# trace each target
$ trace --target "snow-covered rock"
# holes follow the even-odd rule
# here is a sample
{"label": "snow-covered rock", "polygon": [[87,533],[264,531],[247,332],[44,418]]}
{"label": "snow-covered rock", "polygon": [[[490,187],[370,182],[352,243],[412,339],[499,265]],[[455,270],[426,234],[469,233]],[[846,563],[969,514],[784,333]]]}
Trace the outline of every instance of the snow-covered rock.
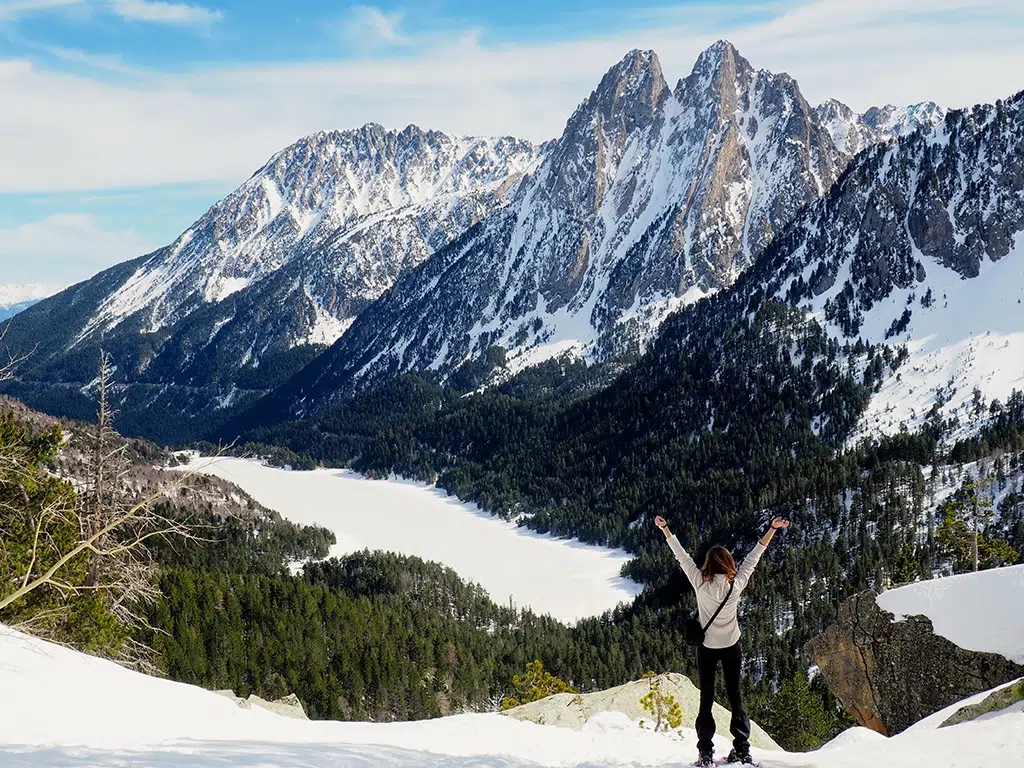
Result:
{"label": "snow-covered rock", "polygon": [[920,582],[878,594],[872,590],[850,597],[840,605],[836,622],[809,642],[805,649],[820,669],[831,690],[860,724],[887,735],[900,733],[926,717],[969,696],[1024,676],[1024,600],[1024,565]]}
{"label": "snow-covered rock", "polygon": [[997,654],[1024,666],[1024,564],[918,582],[882,592],[876,599],[878,606],[901,620],[909,616],[927,616],[931,621],[934,632],[964,649]]}
{"label": "snow-covered rock", "polygon": [[855,113],[851,108],[835,99],[829,99],[815,108],[821,122],[831,136],[837,149],[847,157],[852,158],[861,151],[868,148],[874,144],[908,135],[922,126],[935,126],[945,118],[945,110],[933,102],[923,102],[903,108],[892,105],[871,108],[862,114]]}

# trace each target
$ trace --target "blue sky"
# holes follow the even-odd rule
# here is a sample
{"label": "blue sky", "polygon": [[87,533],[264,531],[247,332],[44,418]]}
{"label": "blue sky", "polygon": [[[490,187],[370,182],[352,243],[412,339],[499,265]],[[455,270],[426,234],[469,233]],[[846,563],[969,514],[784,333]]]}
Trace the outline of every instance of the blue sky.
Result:
{"label": "blue sky", "polygon": [[1024,3],[1016,0],[705,0],[688,2],[540,0],[506,3],[457,0],[375,3],[319,2],[312,0],[193,0],[183,3],[148,0],[0,0],[0,214],[0,283],[41,282],[63,284],[86,278],[99,269],[167,243],[277,151],[303,135],[320,129],[355,127],[372,120],[397,129],[409,123],[461,133],[515,134],[542,141],[558,134],[566,118],[612,64],[633,47],[654,48],[671,83],[687,74],[699,51],[722,36],[732,40],[755,66],[792,73],[812,103],[834,96],[859,109],[885,102],[904,104],[930,99],[952,107],[993,100],[1024,88]]}

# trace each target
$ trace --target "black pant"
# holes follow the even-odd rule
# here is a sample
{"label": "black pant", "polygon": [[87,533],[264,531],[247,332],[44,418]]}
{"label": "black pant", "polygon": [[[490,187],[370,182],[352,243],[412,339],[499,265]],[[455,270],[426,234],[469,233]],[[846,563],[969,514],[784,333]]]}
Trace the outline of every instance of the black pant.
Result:
{"label": "black pant", "polygon": [[740,688],[742,657],[741,643],[739,641],[731,647],[716,649],[699,646],[697,656],[699,685],[700,689],[700,707],[695,726],[698,738],[698,749],[701,754],[713,753],[713,738],[716,728],[712,713],[717,669],[720,660],[722,664],[726,689],[732,715],[730,728],[735,749],[741,753],[749,751],[750,723],[742,703]]}

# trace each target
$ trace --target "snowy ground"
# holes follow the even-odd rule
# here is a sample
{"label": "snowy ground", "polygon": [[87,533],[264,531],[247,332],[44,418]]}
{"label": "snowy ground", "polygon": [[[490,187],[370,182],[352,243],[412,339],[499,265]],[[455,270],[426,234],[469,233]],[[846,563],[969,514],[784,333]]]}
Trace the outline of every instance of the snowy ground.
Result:
{"label": "snowy ground", "polygon": [[[695,739],[691,730],[684,729],[682,741],[639,728],[620,713],[596,715],[581,731],[524,723],[498,714],[468,715],[412,723],[382,724],[300,721],[256,709],[240,709],[231,700],[195,687],[153,678],[0,627],[0,765],[10,768],[121,766],[164,768],[363,768],[389,766],[396,768],[484,768],[658,766],[692,766]],[[766,768],[859,768],[863,766],[898,765],[902,768],[1024,766],[1024,713],[1020,704],[969,723],[936,730],[937,724],[960,705],[934,716],[890,740],[861,728],[846,732],[836,742],[815,753],[793,754],[753,750]],[[728,748],[724,740],[718,740],[719,753]]]}
{"label": "snowy ground", "polygon": [[330,550],[334,557],[365,549],[390,551],[439,562],[455,570],[462,578],[481,584],[496,602],[524,607],[570,622],[600,613],[622,602],[630,602],[641,589],[639,585],[618,575],[623,564],[629,560],[628,553],[538,534],[504,521],[423,484],[397,480],[370,480],[344,470],[290,471],[269,467],[254,460],[220,458],[194,460],[193,467],[235,483],[260,502],[296,523],[321,525],[335,531],[338,543]]}
{"label": "snowy ground", "polygon": [[996,653],[1024,665],[1024,565],[923,581],[883,592],[877,599],[879,607],[894,614],[898,620],[910,615],[926,615],[932,620],[935,633],[966,649]]}

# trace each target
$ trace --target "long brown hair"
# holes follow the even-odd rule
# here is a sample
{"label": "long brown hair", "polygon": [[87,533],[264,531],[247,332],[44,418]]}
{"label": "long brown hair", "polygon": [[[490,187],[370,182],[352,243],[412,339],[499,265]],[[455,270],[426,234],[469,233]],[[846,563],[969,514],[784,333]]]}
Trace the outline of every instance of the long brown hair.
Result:
{"label": "long brown hair", "polygon": [[734,559],[729,550],[722,546],[714,546],[708,551],[703,565],[701,570],[703,581],[712,581],[715,575],[720,573],[726,575],[727,579],[732,580],[736,574],[737,570]]}

